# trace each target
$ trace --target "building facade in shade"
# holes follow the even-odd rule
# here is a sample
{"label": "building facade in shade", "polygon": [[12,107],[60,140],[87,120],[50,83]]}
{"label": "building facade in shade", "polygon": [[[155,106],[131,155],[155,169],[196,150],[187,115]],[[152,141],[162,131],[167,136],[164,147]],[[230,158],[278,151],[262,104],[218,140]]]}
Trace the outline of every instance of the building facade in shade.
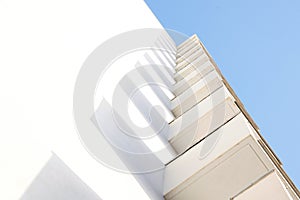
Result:
{"label": "building facade in shade", "polygon": [[[48,199],[63,200],[70,199],[113,200],[117,199],[190,200],[229,200],[299,199],[299,191],[282,168],[282,164],[261,135],[258,127],[248,113],[197,36],[187,37],[164,29],[142,0],[123,1],[113,0],[105,3],[98,1],[71,1],[72,6],[54,1],[48,4],[66,11],[57,13],[59,17],[53,19],[47,26],[59,24],[60,31],[69,37],[62,39],[56,38],[61,48],[54,47],[50,44],[40,47],[38,41],[32,39],[30,46],[39,47],[31,50],[29,54],[35,54],[38,59],[44,59],[46,53],[50,55],[47,75],[42,78],[31,77],[43,88],[37,96],[35,88],[29,87],[27,77],[20,77],[21,87],[26,85],[26,93],[32,95],[30,99],[24,98],[23,101],[28,105],[30,112],[26,112],[26,120],[31,119],[37,127],[28,129],[25,123],[13,129],[10,125],[5,132],[13,138],[20,138],[21,142],[12,143],[6,152],[10,153],[11,169],[0,170],[1,176],[0,184],[4,180],[5,191],[0,193],[0,199],[12,199],[33,200]],[[114,61],[99,85],[95,101],[106,100],[95,106],[95,114],[86,116],[92,125],[80,132],[82,114],[71,108],[74,86],[77,74],[82,75],[79,69],[86,58],[101,43],[118,45],[114,48],[109,48],[97,58],[108,58],[113,50],[124,49],[125,56]],[[19,11],[24,16],[18,22],[23,26],[30,24],[34,31],[37,26],[27,19],[28,10],[35,14],[37,9],[33,9],[36,2],[29,2]],[[18,66],[26,66],[28,71],[43,74],[40,63],[27,63],[25,58]],[[79,93],[80,98],[73,101],[83,102],[90,87],[76,87],[75,92],[81,88],[84,93]],[[91,137],[87,134],[100,129],[105,133],[97,138]],[[92,71],[84,81],[89,82],[100,77]],[[49,27],[45,33],[48,42],[52,42]],[[108,38],[121,34],[117,43]],[[39,18],[49,20],[44,9]],[[51,78],[50,73],[59,74],[64,78]],[[132,48],[123,45],[123,43],[129,46],[138,42],[140,46]],[[129,115],[122,115],[124,106],[129,111]],[[7,117],[11,112],[1,108]],[[9,183],[16,178],[17,186]],[[12,12],[15,7],[7,3]],[[86,110],[87,104],[79,107]],[[136,128],[131,122],[141,125]],[[80,21],[80,28],[74,25]],[[72,123],[75,115],[76,126]],[[32,104],[31,99],[39,99]],[[123,104],[129,100],[131,105]],[[111,115],[112,111],[116,111],[115,116]],[[27,56],[27,51],[21,53]],[[64,25],[67,20],[69,26]],[[116,118],[120,124],[115,123]]]}

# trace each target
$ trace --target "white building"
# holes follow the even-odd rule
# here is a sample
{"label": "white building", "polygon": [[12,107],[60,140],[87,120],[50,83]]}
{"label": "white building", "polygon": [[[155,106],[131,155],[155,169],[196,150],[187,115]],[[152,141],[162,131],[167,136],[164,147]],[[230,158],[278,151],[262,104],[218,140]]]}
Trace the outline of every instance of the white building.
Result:
{"label": "white building", "polygon": [[[0,199],[106,199],[238,199],[299,199],[300,193],[284,171],[280,162],[260,134],[259,129],[229,85],[197,36],[186,38],[178,33],[179,39],[187,39],[180,46],[175,43],[163,28],[144,2],[140,0],[118,1],[53,1],[49,2],[12,0],[0,2],[0,20],[3,29],[0,39],[0,51],[3,56],[0,61],[0,67],[1,111],[0,117],[3,123],[0,127],[1,136],[0,145]],[[119,81],[124,75],[133,72],[127,78],[133,85],[128,82],[121,88],[124,96],[131,97],[131,103],[128,107],[130,120],[139,123],[140,127],[147,126],[147,115],[150,108],[157,104],[162,110],[156,109],[150,114],[157,117],[152,119],[150,129],[137,135],[140,140],[134,146],[130,143],[133,136],[123,135],[116,131],[109,135],[114,143],[136,153],[150,150],[149,157],[142,156],[130,159],[108,143],[94,148],[81,134],[77,123],[76,113],[73,109],[73,93],[82,66],[86,59],[98,46],[116,35],[141,28],[148,33],[152,31],[152,35],[142,34],[135,40],[141,42],[146,48],[128,54],[113,62],[99,84],[95,99],[96,120],[99,124],[103,123],[108,131],[117,130],[110,115],[110,107],[115,109],[113,92]],[[152,85],[141,88],[135,95],[130,96],[131,86],[139,86],[143,81],[157,83],[162,87]],[[156,65],[144,71],[136,70],[137,63],[141,66]],[[101,99],[107,99],[108,107],[97,107]],[[110,163],[98,161],[101,155],[108,155]],[[120,173],[122,169],[134,172],[149,172],[147,173]],[[163,130],[159,129],[163,120],[166,124]],[[105,149],[104,154],[96,151]]]}

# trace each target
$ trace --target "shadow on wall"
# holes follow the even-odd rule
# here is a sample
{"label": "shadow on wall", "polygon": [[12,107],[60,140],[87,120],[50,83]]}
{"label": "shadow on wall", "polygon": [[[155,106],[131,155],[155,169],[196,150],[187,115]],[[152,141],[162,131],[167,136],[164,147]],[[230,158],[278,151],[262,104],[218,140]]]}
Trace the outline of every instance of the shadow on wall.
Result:
{"label": "shadow on wall", "polygon": [[23,200],[54,200],[80,200],[84,199],[95,200],[101,200],[101,198],[90,188],[69,168],[65,165],[63,161],[54,154],[53,154],[49,160],[31,184],[24,194],[20,199]]}

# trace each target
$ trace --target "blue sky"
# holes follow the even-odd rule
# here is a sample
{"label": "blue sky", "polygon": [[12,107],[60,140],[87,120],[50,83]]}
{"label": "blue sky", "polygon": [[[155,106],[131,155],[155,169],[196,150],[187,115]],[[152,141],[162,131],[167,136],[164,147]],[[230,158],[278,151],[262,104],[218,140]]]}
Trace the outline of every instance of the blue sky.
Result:
{"label": "blue sky", "polygon": [[165,0],[161,1],[155,0],[145,0],[165,28],[173,29],[188,35],[197,34],[213,57],[227,79],[243,102],[247,109],[259,126],[263,135],[283,163],[285,170],[300,189],[300,142],[300,133],[299,129],[300,121],[300,96],[299,92],[300,80],[300,0],[266,0],[262,1],[256,0],[249,1],[231,0],[197,0],[177,1]]}

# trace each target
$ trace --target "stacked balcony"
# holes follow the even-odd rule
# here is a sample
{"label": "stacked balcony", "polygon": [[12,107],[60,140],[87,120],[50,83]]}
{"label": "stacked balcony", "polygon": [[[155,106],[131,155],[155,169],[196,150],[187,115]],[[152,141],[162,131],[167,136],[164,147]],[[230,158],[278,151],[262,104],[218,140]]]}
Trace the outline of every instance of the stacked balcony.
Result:
{"label": "stacked balcony", "polygon": [[299,199],[299,192],[282,168],[280,161],[266,143],[260,133],[258,128],[242,104],[225,79],[207,51],[195,34],[176,48],[178,52],[174,78],[176,82],[172,89],[175,97],[171,102],[171,109],[176,118],[170,124],[169,142],[177,153],[176,157],[166,165],[164,181],[164,198],[170,200],[213,200],[227,200],[231,199],[238,200],[247,199],[264,200],[273,195],[275,199]]}

